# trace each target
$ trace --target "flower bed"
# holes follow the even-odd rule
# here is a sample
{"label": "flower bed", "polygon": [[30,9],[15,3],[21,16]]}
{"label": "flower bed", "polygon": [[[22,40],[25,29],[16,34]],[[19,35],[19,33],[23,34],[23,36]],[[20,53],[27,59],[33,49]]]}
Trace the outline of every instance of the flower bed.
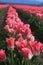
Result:
{"label": "flower bed", "polygon": [[[33,65],[34,64],[35,65],[34,63],[36,57],[38,57],[41,54],[41,52],[43,52],[43,44],[42,44],[43,43],[35,39],[35,36],[33,35],[32,31],[30,30],[33,29],[30,27],[30,24],[27,24],[25,22],[24,23],[22,17],[19,18],[20,13],[19,13],[19,15],[18,15],[17,11],[20,12],[20,10],[19,11],[18,10],[16,11],[16,9],[12,7],[9,7],[9,9],[7,10],[7,13],[6,13],[6,19],[5,19],[3,24],[5,25],[1,26],[2,27],[1,30],[0,29],[1,33],[0,34],[1,34],[1,40],[0,40],[0,43],[2,43],[2,45],[0,45],[0,63],[1,63],[1,65],[3,65],[4,62],[4,65],[8,64],[7,65],[14,65],[14,64],[17,65],[18,64],[18,65],[26,65],[26,64],[29,65],[30,64],[30,65]],[[41,65],[40,62],[36,62],[37,63],[37,65],[40,64]],[[29,15],[33,17],[32,15]],[[22,11],[21,12],[22,13]],[[2,37],[2,36],[4,36]],[[21,19],[20,19],[21,18]],[[28,19],[28,18],[27,18]],[[31,19],[31,18],[30,18]],[[25,20],[24,20],[25,21]]]}

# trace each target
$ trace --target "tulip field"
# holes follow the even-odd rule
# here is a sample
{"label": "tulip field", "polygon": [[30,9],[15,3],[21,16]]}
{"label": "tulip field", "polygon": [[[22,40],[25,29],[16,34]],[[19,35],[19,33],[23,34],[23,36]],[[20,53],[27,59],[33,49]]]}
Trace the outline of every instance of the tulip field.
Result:
{"label": "tulip field", "polygon": [[22,5],[24,6],[20,5],[22,6],[18,5],[8,5],[10,4],[6,5],[7,4],[3,5],[0,5],[0,65],[43,65],[43,7],[39,6],[26,6]]}

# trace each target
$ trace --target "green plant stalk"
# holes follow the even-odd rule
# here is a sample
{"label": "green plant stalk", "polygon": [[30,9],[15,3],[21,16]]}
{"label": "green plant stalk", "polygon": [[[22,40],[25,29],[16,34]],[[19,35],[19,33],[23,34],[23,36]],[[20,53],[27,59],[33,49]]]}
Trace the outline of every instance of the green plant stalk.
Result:
{"label": "green plant stalk", "polygon": [[7,65],[6,61],[4,61],[5,65]]}
{"label": "green plant stalk", "polygon": [[25,59],[25,65],[29,65],[29,60],[27,59]]}
{"label": "green plant stalk", "polygon": [[26,65],[26,58],[25,60],[25,65]]}
{"label": "green plant stalk", "polygon": [[13,50],[11,50],[11,65],[13,65]]}
{"label": "green plant stalk", "polygon": [[27,61],[27,65],[31,65],[31,63],[29,59],[25,60]]}
{"label": "green plant stalk", "polygon": [[27,58],[27,65],[29,65],[29,60]]}

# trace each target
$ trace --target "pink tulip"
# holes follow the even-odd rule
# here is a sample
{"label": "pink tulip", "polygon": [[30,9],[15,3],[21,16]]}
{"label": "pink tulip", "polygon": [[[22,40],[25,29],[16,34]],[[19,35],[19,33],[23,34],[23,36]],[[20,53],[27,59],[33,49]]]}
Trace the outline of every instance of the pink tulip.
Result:
{"label": "pink tulip", "polygon": [[27,48],[22,48],[20,52],[21,52],[21,53],[24,57],[25,58],[32,59],[33,55],[31,49]]}
{"label": "pink tulip", "polygon": [[17,41],[16,40],[16,45],[19,50],[20,50],[25,47],[26,47],[27,43],[27,42],[28,41],[24,40],[19,41],[21,40]]}
{"label": "pink tulip", "polygon": [[43,44],[41,44],[41,52],[43,52]]}
{"label": "pink tulip", "polygon": [[29,24],[24,24],[23,28],[22,29],[22,34],[27,35],[29,33],[31,33],[30,26]]}
{"label": "pink tulip", "polygon": [[22,34],[20,33],[16,35],[19,37],[17,38],[21,38],[22,36]]}
{"label": "pink tulip", "polygon": [[4,30],[8,31],[9,29],[9,25],[5,25]]}
{"label": "pink tulip", "polygon": [[12,26],[14,24],[14,20],[10,19],[7,19],[6,22],[7,25]]}
{"label": "pink tulip", "polygon": [[1,49],[0,50],[0,61],[5,61],[6,59],[6,57],[5,50]]}
{"label": "pink tulip", "polygon": [[6,38],[6,43],[8,47],[9,48],[13,50],[14,50],[14,48],[15,38]]}
{"label": "pink tulip", "polygon": [[41,51],[41,48],[40,50],[41,46],[41,43],[36,41],[35,42],[31,42],[30,40],[29,45],[34,55],[39,55]]}
{"label": "pink tulip", "polygon": [[16,33],[16,29],[15,31],[12,27],[11,29],[9,28],[8,32],[13,35]]}

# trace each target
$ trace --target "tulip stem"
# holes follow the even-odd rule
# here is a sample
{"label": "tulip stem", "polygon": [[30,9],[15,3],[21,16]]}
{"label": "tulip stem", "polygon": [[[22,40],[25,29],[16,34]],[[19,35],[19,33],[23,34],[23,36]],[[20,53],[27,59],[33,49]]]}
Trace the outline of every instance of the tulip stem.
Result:
{"label": "tulip stem", "polygon": [[13,50],[11,50],[11,65],[13,65]]}
{"label": "tulip stem", "polygon": [[30,65],[29,62],[28,58],[26,61],[27,61],[27,65]]}
{"label": "tulip stem", "polygon": [[5,65],[7,65],[6,61],[5,60]]}
{"label": "tulip stem", "polygon": [[25,60],[25,65],[26,65],[26,58]]}
{"label": "tulip stem", "polygon": [[25,59],[25,65],[29,65],[27,63],[27,59]]}

